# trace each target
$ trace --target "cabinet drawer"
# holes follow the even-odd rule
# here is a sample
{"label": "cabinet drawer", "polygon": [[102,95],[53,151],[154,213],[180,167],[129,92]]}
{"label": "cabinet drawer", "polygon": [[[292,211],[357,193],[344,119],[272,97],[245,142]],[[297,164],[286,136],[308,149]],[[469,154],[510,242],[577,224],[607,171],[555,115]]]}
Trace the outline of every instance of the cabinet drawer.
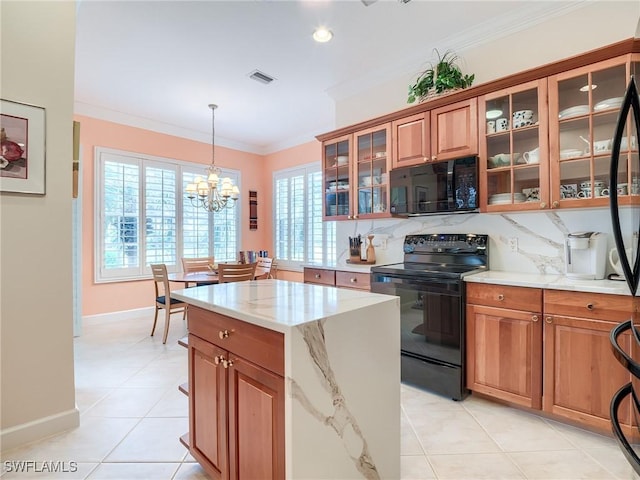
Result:
{"label": "cabinet drawer", "polygon": [[534,312],[540,312],[542,309],[542,289],[536,288],[495,285],[472,283],[466,283],[466,300],[468,304],[483,305],[516,310],[522,310]]}
{"label": "cabinet drawer", "polygon": [[362,273],[342,271],[335,271],[336,279],[336,286],[346,288],[360,289],[369,291],[370,287],[370,273]]}
{"label": "cabinet drawer", "polygon": [[557,290],[545,290],[544,297],[544,306],[545,314],[551,314],[611,321],[620,322],[629,319],[633,310],[633,300],[631,296],[602,294],[594,293]]}
{"label": "cabinet drawer", "polygon": [[336,283],[336,272],[332,270],[319,269],[313,268],[304,268],[304,283],[310,283],[328,285],[334,286]]}
{"label": "cabinet drawer", "polygon": [[284,376],[284,337],[282,333],[271,330],[190,305],[188,311],[188,327],[190,333],[231,353],[242,357],[279,375]]}

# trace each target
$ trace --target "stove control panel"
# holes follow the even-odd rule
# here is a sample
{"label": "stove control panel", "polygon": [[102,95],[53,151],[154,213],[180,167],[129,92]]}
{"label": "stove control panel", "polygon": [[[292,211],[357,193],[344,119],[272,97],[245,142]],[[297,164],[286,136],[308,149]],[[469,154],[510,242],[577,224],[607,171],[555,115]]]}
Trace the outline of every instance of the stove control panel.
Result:
{"label": "stove control panel", "polygon": [[437,253],[460,254],[472,254],[481,255],[485,254],[488,243],[488,235],[478,234],[423,234],[419,235],[406,235],[404,242],[404,253],[408,254],[417,253]]}

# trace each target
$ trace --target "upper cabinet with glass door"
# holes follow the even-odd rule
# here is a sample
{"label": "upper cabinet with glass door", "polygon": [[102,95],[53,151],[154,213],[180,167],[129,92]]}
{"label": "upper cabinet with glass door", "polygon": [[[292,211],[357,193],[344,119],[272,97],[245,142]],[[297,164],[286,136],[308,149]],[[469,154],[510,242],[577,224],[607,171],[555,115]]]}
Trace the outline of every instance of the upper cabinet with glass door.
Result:
{"label": "upper cabinet with glass door", "polygon": [[548,208],[549,198],[548,134],[547,87],[546,78],[487,94],[479,98],[479,116],[482,120],[479,126],[480,134],[480,175],[481,207],[482,211],[497,211],[520,210]]}
{"label": "upper cabinet with glass door", "polygon": [[358,184],[354,188],[354,196],[352,200],[352,219],[383,217],[390,216],[388,207],[389,201],[388,173],[391,165],[390,151],[391,147],[391,124],[387,123],[369,129],[354,133],[354,168],[353,177]]}
{"label": "upper cabinet with glass door", "polygon": [[324,191],[324,217],[331,220],[346,219],[351,215],[350,204],[351,178],[351,135],[346,135],[323,143],[323,169]]}
{"label": "upper cabinet with glass door", "polygon": [[[549,77],[551,180],[551,202],[562,207],[593,206],[604,206],[608,204],[612,140],[614,136],[620,109],[633,66],[631,55],[626,55]],[[640,199],[637,138],[630,130],[631,123],[628,117],[620,154],[617,182],[618,203],[629,204]]]}

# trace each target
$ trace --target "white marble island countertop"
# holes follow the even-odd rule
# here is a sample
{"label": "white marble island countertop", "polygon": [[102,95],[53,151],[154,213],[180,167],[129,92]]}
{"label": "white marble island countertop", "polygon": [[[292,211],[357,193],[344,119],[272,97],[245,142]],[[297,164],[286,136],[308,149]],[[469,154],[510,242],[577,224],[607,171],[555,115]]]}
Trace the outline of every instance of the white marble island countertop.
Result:
{"label": "white marble island countertop", "polygon": [[270,279],[245,282],[237,282],[191,288],[172,291],[170,296],[196,306],[283,333],[289,333],[291,328],[312,322],[337,316],[363,308],[389,302],[397,302],[397,297],[360,291],[280,280]]}
{"label": "white marble island countertop", "polygon": [[541,274],[514,272],[496,271],[490,270],[483,272],[465,276],[464,281],[469,282],[537,288],[564,290],[582,292],[613,294],[624,295],[630,295],[626,281],[605,280],[580,280],[568,278],[566,276],[557,274]]}

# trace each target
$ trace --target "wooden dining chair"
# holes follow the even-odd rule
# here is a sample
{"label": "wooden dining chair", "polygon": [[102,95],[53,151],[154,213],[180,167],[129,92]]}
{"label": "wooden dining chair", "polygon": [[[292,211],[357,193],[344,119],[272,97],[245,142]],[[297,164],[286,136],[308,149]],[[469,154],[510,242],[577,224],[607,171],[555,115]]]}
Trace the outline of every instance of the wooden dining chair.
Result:
{"label": "wooden dining chair", "polygon": [[[212,256],[210,257],[187,258],[183,257],[182,260],[183,272],[186,273],[207,272],[210,270],[209,266],[214,264],[214,257]],[[187,283],[185,287],[200,286],[205,285],[204,283]]]}
{"label": "wooden dining chair", "polygon": [[271,273],[273,264],[273,259],[268,257],[258,257],[256,272],[257,274],[256,279],[263,279],[274,278]]}
{"label": "wooden dining chair", "polygon": [[183,273],[200,272],[205,272],[209,271],[209,265],[214,265],[214,257],[213,256],[209,257],[189,258],[182,257]]}
{"label": "wooden dining chair", "polygon": [[170,317],[171,313],[183,313],[183,320],[186,320],[187,308],[187,304],[171,297],[167,270],[165,264],[152,264],[151,267],[154,283],[155,293],[155,313],[151,336],[153,336],[155,331],[159,310],[165,309],[165,325],[163,339],[163,344],[166,344],[169,329]]}
{"label": "wooden dining chair", "polygon": [[257,262],[256,263],[242,264],[223,264],[225,263],[218,264],[218,275],[219,283],[239,282],[240,281],[253,280],[255,277]]}

